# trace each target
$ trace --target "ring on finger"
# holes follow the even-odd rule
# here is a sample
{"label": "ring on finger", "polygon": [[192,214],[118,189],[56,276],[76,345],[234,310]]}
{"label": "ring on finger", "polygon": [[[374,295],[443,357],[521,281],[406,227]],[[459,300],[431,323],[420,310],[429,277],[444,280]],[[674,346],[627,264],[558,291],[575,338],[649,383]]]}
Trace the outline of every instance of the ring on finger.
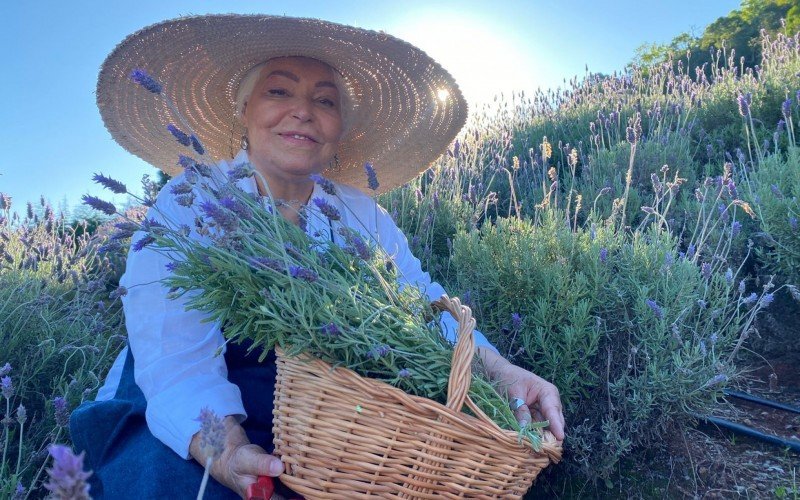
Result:
{"label": "ring on finger", "polygon": [[509,405],[512,411],[516,411],[517,410],[526,404],[525,400],[524,400],[520,398],[514,398],[510,400]]}

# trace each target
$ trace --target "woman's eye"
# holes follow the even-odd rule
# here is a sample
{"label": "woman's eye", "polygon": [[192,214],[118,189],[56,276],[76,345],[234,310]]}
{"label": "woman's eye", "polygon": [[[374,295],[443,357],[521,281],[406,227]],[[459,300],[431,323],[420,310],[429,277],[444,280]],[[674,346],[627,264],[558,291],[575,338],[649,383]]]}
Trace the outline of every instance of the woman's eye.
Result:
{"label": "woman's eye", "polygon": [[323,105],[327,107],[335,107],[336,105],[335,101],[331,99],[327,98],[322,98],[317,101],[319,102]]}
{"label": "woman's eye", "polygon": [[268,89],[267,92],[270,95],[279,96],[283,96],[287,94],[287,91],[283,89],[277,88],[273,88],[275,89]]}

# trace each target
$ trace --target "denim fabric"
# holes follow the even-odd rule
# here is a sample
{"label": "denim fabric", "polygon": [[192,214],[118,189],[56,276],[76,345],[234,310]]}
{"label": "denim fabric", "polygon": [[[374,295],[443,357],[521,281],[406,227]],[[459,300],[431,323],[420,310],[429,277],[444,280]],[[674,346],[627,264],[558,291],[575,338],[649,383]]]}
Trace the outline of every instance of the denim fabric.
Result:
{"label": "denim fabric", "polygon": [[[148,429],[145,419],[146,401],[133,376],[133,357],[129,350],[119,387],[113,399],[106,401],[92,401],[83,404],[72,413],[70,420],[70,430],[75,448],[78,452],[86,450],[85,468],[93,470],[90,493],[93,498],[136,499],[146,498],[195,499],[205,470],[196,461],[183,459],[154,437]],[[239,386],[248,417],[243,426],[252,442],[271,452],[273,448],[272,439],[272,420],[273,398],[276,370],[274,353],[270,352],[262,363],[257,362],[259,352],[247,353],[247,345],[229,345],[225,355],[230,380]],[[238,499],[237,495],[210,477],[205,495],[209,499]]]}

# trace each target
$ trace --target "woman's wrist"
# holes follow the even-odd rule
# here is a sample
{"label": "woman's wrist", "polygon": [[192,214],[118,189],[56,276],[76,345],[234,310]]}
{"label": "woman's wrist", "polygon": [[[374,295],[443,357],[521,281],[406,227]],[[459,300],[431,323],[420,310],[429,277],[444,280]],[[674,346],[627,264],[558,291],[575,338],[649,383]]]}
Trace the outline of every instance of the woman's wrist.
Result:
{"label": "woman's wrist", "polygon": [[[230,470],[228,464],[237,449],[250,443],[244,430],[235,417],[228,416],[223,419],[223,423],[225,430],[224,447],[222,453],[211,463],[210,475],[216,480],[232,489],[236,489],[235,481],[230,476]],[[200,434],[198,431],[192,438],[190,445],[190,454],[201,466],[205,467],[210,457],[205,451],[200,444]]]}

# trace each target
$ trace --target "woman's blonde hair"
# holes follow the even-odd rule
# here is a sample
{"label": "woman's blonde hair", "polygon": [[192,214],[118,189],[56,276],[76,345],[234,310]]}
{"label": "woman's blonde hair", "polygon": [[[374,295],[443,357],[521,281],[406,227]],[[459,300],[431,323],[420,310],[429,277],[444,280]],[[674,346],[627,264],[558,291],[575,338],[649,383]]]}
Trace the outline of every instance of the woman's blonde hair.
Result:
{"label": "woman's blonde hair", "polygon": [[[235,105],[236,118],[240,118],[243,114],[245,105],[251,94],[259,78],[262,69],[271,59],[259,64],[250,69],[241,80],[236,94]],[[339,71],[326,63],[319,61],[332,69],[333,81],[339,92],[340,98],[339,107],[343,130],[342,137],[349,131],[349,123],[348,119],[352,108],[352,101],[350,88],[346,81]]]}

